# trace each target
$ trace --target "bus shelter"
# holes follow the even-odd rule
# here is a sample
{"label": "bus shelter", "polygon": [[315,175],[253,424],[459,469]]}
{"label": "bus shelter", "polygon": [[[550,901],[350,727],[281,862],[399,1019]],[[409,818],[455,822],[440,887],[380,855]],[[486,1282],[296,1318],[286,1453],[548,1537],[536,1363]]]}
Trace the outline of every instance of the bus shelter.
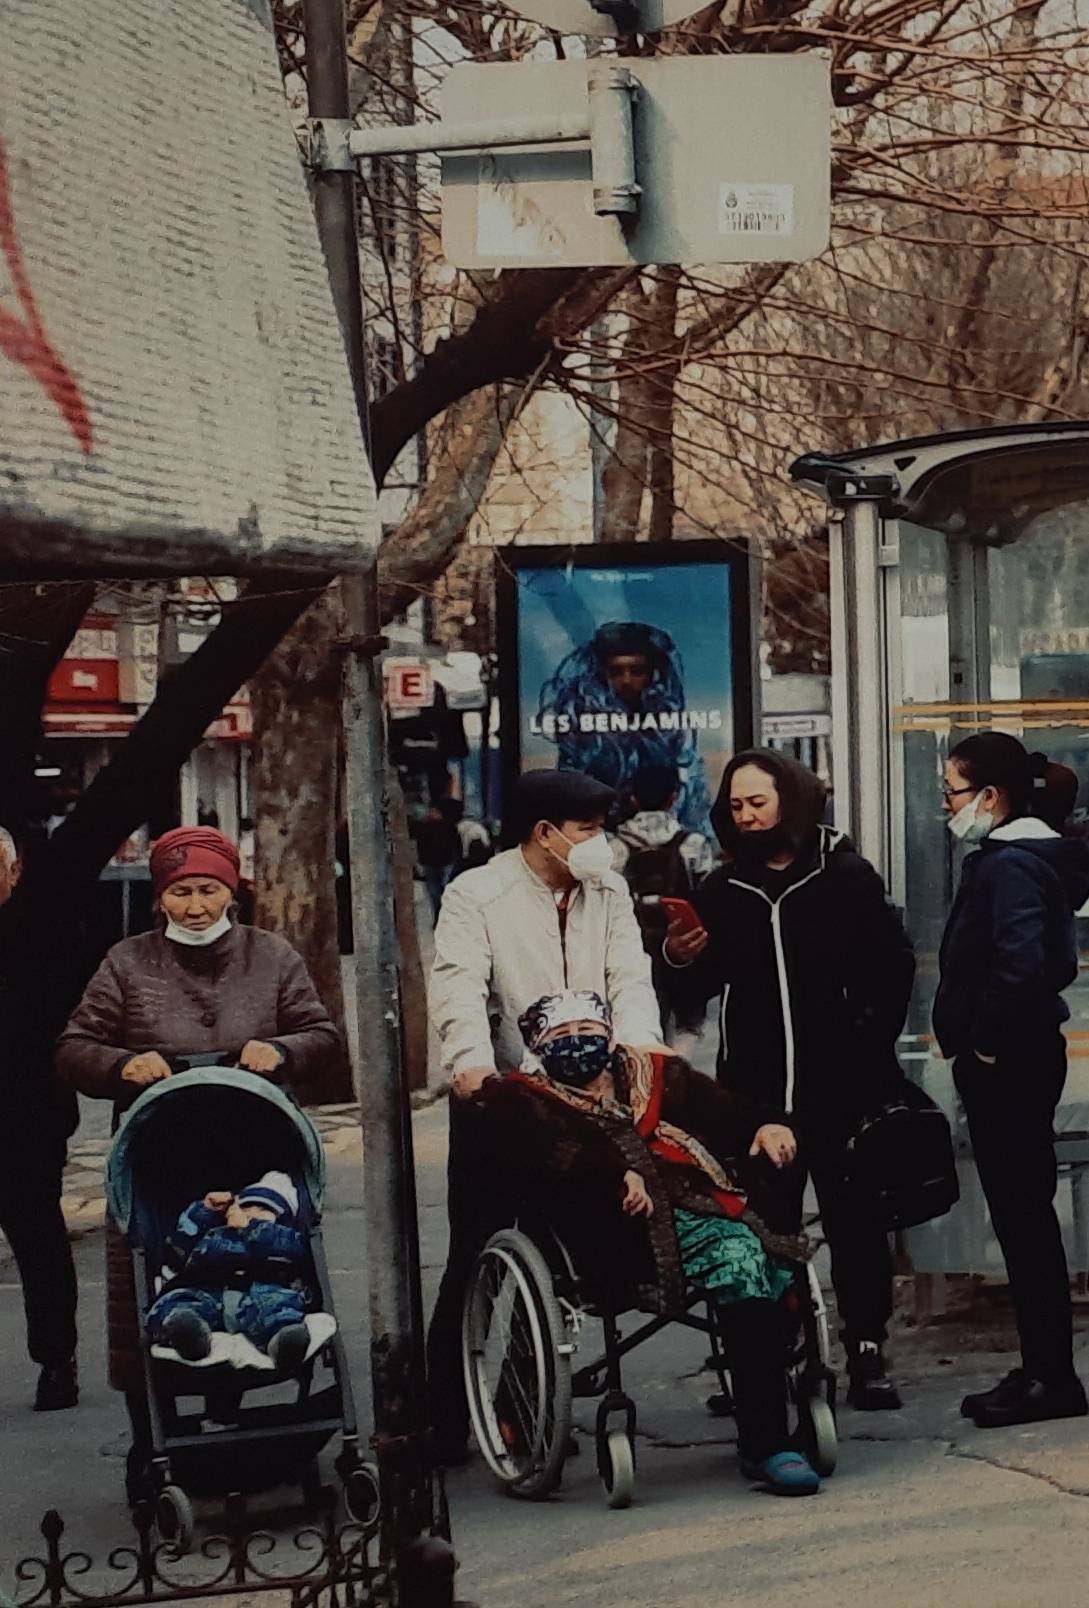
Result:
{"label": "bus shelter", "polygon": [[[938,1052],[930,1029],[940,942],[963,852],[944,828],[941,806],[942,763],[952,745],[976,730],[1003,729],[1078,772],[1080,814],[1089,806],[1089,424],[1069,423],[993,429],[906,440],[833,456],[806,455],[792,465],[793,478],[822,495],[830,509],[834,764],[836,819],[884,874],[895,902],[905,910],[919,958],[916,988],[900,1052],[906,1068],[947,1111],[959,1147],[962,1199],[951,1214],[906,1236],[916,1272],[998,1273],[1002,1269],[947,1063]],[[1056,1121],[1056,1142],[1062,1177],[1059,1203],[1070,1264],[1084,1287],[1089,1257],[1089,909],[1078,923],[1084,970],[1070,991],[1070,1072]]]}

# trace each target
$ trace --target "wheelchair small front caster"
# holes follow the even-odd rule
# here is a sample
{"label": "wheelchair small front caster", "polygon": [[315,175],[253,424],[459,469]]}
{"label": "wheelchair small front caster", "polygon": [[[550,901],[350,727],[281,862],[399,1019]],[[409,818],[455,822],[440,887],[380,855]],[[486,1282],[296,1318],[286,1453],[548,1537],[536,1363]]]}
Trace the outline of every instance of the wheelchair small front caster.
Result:
{"label": "wheelchair small front caster", "polygon": [[823,1396],[818,1395],[799,1404],[799,1426],[801,1446],[815,1472],[823,1478],[829,1477],[834,1473],[838,1459],[838,1441],[836,1421],[832,1407]]}
{"label": "wheelchair small front caster", "polygon": [[598,1448],[599,1467],[608,1505],[611,1509],[624,1509],[630,1506],[634,1496],[635,1478],[635,1465],[633,1445],[625,1429],[615,1427],[606,1434],[604,1445]]}

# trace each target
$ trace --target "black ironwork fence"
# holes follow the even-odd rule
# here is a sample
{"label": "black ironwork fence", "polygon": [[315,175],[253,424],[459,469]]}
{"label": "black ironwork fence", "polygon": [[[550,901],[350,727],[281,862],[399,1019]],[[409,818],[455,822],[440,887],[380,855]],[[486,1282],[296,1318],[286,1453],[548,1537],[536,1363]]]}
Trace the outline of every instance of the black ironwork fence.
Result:
{"label": "black ironwork fence", "polygon": [[144,1503],[134,1511],[134,1542],[114,1548],[100,1565],[85,1550],[66,1550],[66,1527],[59,1513],[50,1509],[41,1523],[43,1550],[16,1563],[14,1608],[111,1608],[272,1591],[289,1594],[292,1608],[394,1608],[402,1602],[390,1556],[382,1541],[377,1504],[373,1518],[365,1522],[339,1518],[335,1492],[327,1490],[315,1520],[286,1537],[252,1526],[245,1499],[236,1495],[226,1500],[222,1531],[206,1536],[187,1551],[158,1537],[154,1506]]}

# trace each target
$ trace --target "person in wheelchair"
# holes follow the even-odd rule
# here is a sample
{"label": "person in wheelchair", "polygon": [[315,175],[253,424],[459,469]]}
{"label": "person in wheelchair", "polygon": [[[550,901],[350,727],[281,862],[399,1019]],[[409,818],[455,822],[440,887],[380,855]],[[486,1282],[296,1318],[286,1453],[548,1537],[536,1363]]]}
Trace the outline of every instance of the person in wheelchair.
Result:
{"label": "person in wheelchair", "polygon": [[819,1477],[805,1456],[790,1443],[784,1373],[788,1327],[780,1304],[809,1248],[801,1229],[796,1139],[790,1128],[765,1117],[747,1097],[723,1088],[667,1052],[637,1050],[615,1042],[609,1008],[595,992],[571,991],[537,999],[519,1019],[529,1054],[519,1071],[485,1083],[476,1098],[484,1112],[486,1161],[520,1206],[544,1212],[572,1253],[599,1306],[681,1315],[693,1285],[708,1293],[719,1309],[732,1379],[741,1469],[747,1477],[779,1495],[805,1495],[819,1490]]}

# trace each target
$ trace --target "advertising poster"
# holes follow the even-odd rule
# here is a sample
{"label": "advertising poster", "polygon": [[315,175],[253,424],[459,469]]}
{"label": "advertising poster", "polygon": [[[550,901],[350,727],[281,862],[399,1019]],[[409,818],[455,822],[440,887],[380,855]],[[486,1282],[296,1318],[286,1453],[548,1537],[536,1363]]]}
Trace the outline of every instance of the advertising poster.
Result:
{"label": "advertising poster", "polygon": [[509,566],[501,596],[504,769],[508,780],[521,771],[556,767],[583,771],[624,793],[640,769],[666,767],[677,770],[680,788],[676,814],[684,828],[711,834],[709,812],[730,754],[751,741],[752,721],[747,558],[722,542],[701,542],[556,549],[507,549],[502,562]]}

